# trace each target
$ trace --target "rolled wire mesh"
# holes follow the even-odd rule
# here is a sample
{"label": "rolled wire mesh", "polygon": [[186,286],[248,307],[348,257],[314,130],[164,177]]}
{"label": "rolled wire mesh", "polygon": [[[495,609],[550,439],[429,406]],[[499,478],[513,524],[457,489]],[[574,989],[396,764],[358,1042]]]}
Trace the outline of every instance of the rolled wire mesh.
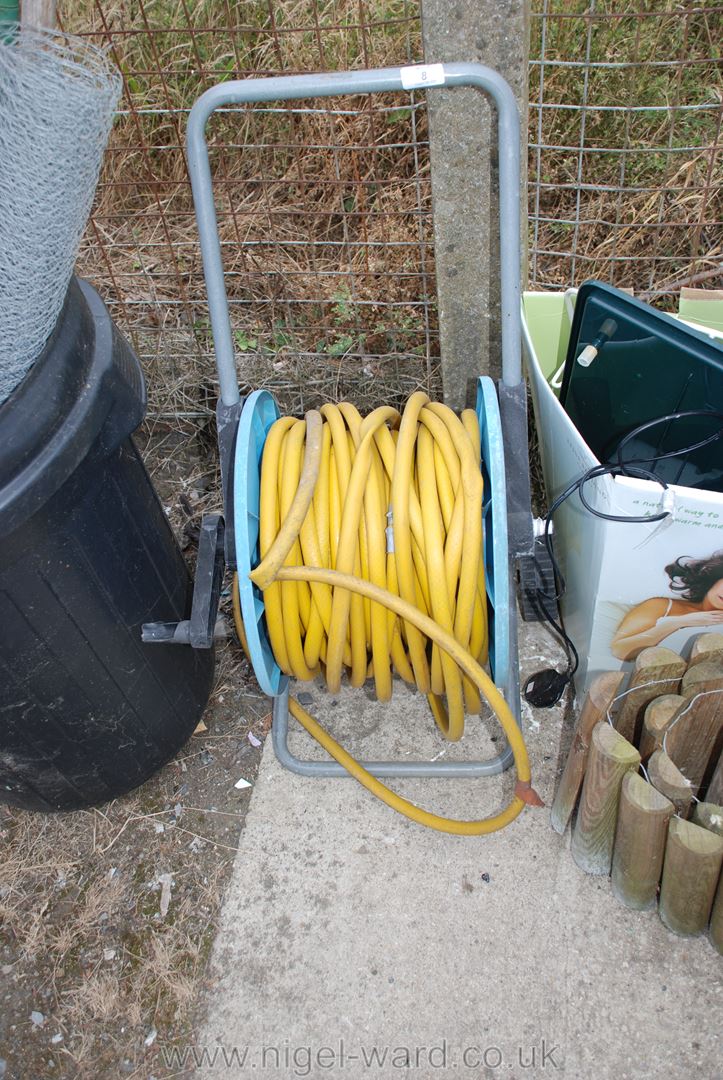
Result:
{"label": "rolled wire mesh", "polygon": [[12,28],[0,46],[0,310],[0,403],[7,398],[42,352],[60,314],[96,188],[102,156],[121,89],[120,75],[100,48],[81,39],[48,31]]}

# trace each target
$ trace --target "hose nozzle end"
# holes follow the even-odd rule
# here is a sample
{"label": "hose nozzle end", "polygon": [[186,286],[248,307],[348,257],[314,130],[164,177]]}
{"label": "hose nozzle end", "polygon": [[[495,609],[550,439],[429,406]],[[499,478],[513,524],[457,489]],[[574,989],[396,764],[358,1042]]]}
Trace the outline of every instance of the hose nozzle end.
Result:
{"label": "hose nozzle end", "polygon": [[519,798],[526,804],[530,806],[544,807],[545,803],[531,785],[531,780],[523,781],[518,779],[515,786],[515,796]]}

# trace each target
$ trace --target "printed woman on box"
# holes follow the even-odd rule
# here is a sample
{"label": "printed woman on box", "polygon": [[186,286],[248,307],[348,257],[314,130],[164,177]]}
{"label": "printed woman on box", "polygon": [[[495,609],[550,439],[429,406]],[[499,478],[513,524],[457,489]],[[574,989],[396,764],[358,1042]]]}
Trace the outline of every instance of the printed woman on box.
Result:
{"label": "printed woman on box", "polygon": [[681,629],[704,630],[720,626],[723,633],[723,550],[703,559],[679,558],[664,568],[670,579],[670,590],[679,594],[679,598],[652,597],[635,606],[621,621],[612,639],[611,650],[614,656],[623,661],[634,660],[643,649],[663,643],[667,637]]}

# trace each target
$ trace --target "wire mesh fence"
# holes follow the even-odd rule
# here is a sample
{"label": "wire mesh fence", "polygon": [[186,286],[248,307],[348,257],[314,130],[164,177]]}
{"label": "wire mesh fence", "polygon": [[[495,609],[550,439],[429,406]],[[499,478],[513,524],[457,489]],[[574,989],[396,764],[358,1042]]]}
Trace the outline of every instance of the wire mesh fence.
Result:
{"label": "wire mesh fence", "polygon": [[[216,115],[209,134],[221,236],[241,382],[273,389],[291,412],[347,395],[363,408],[401,400],[418,387],[440,393],[426,107],[424,97],[394,95],[301,102]],[[594,276],[666,303],[681,284],[722,285],[723,231],[720,194],[723,105],[718,55],[722,6],[706,3],[536,0],[531,17],[529,162],[530,282],[533,288],[563,288]],[[81,258],[81,270],[99,285],[118,323],[131,338],[149,374],[152,415],[178,420],[210,416],[215,396],[212,352],[203,279],[183,148],[187,112],[201,91],[220,79],[420,62],[422,57],[420,0],[69,0],[59,8],[64,27],[107,44],[124,75],[124,94]]]}
{"label": "wire mesh fence", "polygon": [[723,205],[721,201],[723,96],[720,54],[723,7],[712,3],[685,4],[666,2],[565,3],[544,0],[533,17],[530,59],[529,210],[531,248],[530,275],[532,287],[569,287],[593,276],[664,303],[684,285],[723,285]]}
{"label": "wire mesh fence", "polygon": [[[425,96],[376,95],[301,102],[216,113],[209,134],[219,227],[240,377],[245,386],[269,386],[291,412],[350,395],[361,407],[400,401],[419,386],[439,394],[438,353]],[[161,416],[190,417],[210,411],[214,400],[212,351],[200,255],[183,149],[187,113],[201,91],[221,79],[417,62],[422,58],[419,4],[407,0],[316,2],[191,3],[144,0],[121,4],[99,1],[73,11],[73,27],[108,42],[125,78],[125,95],[83,256],[83,269],[97,281],[107,280],[114,317],[129,333],[150,374],[151,410]]]}

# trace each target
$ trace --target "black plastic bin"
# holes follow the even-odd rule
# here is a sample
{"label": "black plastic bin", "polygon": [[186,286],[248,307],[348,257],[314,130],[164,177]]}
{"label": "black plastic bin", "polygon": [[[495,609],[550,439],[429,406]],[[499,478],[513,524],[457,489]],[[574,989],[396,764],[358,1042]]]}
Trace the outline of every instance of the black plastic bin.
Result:
{"label": "black plastic bin", "polygon": [[213,676],[214,652],[141,642],[142,622],[187,619],[191,602],[191,580],[155,492],[130,436],[145,414],[145,389],[138,361],[115,328],[103,303],[89,284],[74,279],[53,337],[31,371],[0,410],[0,801],[32,809],[67,810],[106,801],[141,784],[177,751],[193,730],[207,702]]}

